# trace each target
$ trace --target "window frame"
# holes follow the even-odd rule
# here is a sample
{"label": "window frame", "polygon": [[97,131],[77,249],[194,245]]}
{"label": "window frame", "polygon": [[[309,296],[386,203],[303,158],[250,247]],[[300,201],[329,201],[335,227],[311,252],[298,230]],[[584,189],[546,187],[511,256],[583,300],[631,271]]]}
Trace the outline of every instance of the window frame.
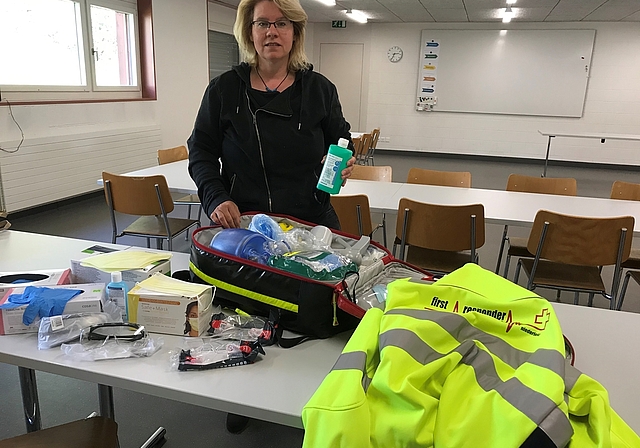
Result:
{"label": "window frame", "polygon": [[115,3],[108,0],[86,0],[85,3],[87,10],[83,17],[87,24],[87,30],[91,29],[91,18],[90,7],[93,5],[133,15],[135,60],[136,70],[136,86],[98,86],[96,81],[97,73],[95,65],[95,59],[92,54],[94,46],[93,39],[93,33],[87,32],[87,44],[85,44],[85,60],[90,61],[91,70],[87,75],[92,76],[92,92],[131,92],[142,93],[140,69],[140,43],[139,28],[138,23],[137,8]]}
{"label": "window frame", "polygon": [[[85,68],[87,80],[87,86],[42,86],[0,85],[1,96],[0,105],[7,105],[7,100],[16,105],[80,103],[151,100],[157,99],[156,92],[155,66],[153,40],[152,0],[136,0],[137,7],[129,7],[123,2],[104,0],[73,0],[78,2],[81,10],[81,18],[84,61]],[[91,53],[92,45],[92,38],[89,32],[90,26],[90,5],[104,7],[134,15],[133,23],[134,29],[137,86],[96,86],[95,79],[95,66],[93,57]]]}

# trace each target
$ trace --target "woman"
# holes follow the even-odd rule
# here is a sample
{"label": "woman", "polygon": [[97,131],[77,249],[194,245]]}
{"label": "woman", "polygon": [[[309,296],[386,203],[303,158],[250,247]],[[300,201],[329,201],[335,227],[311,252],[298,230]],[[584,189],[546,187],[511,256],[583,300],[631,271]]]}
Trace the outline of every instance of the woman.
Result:
{"label": "woman", "polygon": [[[350,126],[344,119],[335,86],[326,78],[313,70],[304,53],[304,41],[307,16],[297,0],[242,0],[238,7],[234,33],[246,62],[212,80],[205,92],[192,134],[189,139],[189,171],[196,184],[204,208],[213,221],[227,228],[240,226],[240,213],[250,211],[290,215],[303,220],[339,229],[339,221],[330,203],[330,196],[316,188],[324,157],[330,144],[335,144],[341,137],[350,139]],[[355,157],[341,174],[344,182],[350,176]]]}
{"label": "woman", "polygon": [[184,334],[188,336],[194,337],[199,336],[198,321],[198,301],[192,301],[187,305],[185,315],[185,325]]}

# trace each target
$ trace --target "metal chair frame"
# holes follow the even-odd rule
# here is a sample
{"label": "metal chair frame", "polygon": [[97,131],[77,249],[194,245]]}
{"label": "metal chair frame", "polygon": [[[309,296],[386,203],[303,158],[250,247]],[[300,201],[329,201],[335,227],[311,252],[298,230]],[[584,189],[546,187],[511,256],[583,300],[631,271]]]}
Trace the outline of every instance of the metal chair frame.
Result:
{"label": "metal chair frame", "polygon": [[369,145],[365,153],[364,158],[364,164],[367,165],[371,165],[371,166],[375,165],[373,157],[379,139],[380,133],[380,129],[375,127],[371,133],[371,140],[369,141]]}
{"label": "metal chair frame", "polygon": [[[513,191],[530,193],[554,194],[559,195],[576,196],[577,192],[577,183],[575,179],[571,178],[561,178],[539,177],[528,176],[516,174],[511,174],[508,179],[507,184],[506,191]],[[504,226],[495,272],[498,275],[505,247],[507,243],[509,244],[504,268],[503,277],[507,278],[510,266],[511,256],[510,252],[512,247],[512,242],[508,235],[508,225]],[[521,246],[515,245],[516,249]]]}
{"label": "metal chair frame", "polygon": [[[468,262],[478,263],[479,258],[477,249],[485,243],[484,218],[483,208],[481,204],[460,205],[441,205],[422,203],[404,198],[400,202],[400,206],[393,252],[395,254],[399,245],[399,259],[414,262],[421,267],[419,256],[415,261],[411,261],[411,252],[407,258],[406,249],[408,245],[417,250],[421,249],[435,252],[425,252],[427,257],[426,261],[435,260],[438,252],[442,252],[444,257],[441,261],[441,266],[437,266],[437,262],[429,266],[422,266],[431,271],[438,273],[450,273],[466,256],[463,251],[469,250]],[[411,208],[407,207],[402,208],[407,202],[423,209],[419,214],[431,221],[423,224],[431,226],[431,232],[425,230],[418,233],[412,232],[414,236],[409,241],[409,224],[411,220]],[[463,238],[460,233],[464,226],[454,224],[451,219],[462,219],[463,212],[470,225],[468,237]],[[411,225],[423,229],[416,217]],[[433,214],[444,215],[443,220],[433,218]],[[453,258],[449,259],[447,253],[451,254]],[[398,236],[398,228],[402,229]],[[424,237],[427,235],[434,235],[436,236]]]}
{"label": "metal chair frame", "polygon": [[167,240],[168,246],[168,250],[172,251],[172,240],[174,236],[186,231],[188,236],[188,229],[195,224],[199,227],[200,221],[196,220],[190,225],[172,235],[170,223],[166,207],[162,198],[161,188],[159,184],[154,184],[156,195],[161,212],[161,216],[166,236],[152,235],[145,233],[141,233],[129,231],[126,228],[119,233],[115,214],[116,210],[114,206],[112,186],[110,180],[104,179],[104,185],[106,194],[107,204],[109,208],[112,227],[112,243],[116,243],[116,239],[125,235],[140,237],[145,237],[147,241],[147,247],[150,247],[150,242],[151,238],[157,239],[157,249],[162,249],[162,241]]}
{"label": "metal chair frame", "polygon": [[[157,151],[157,156],[158,164],[161,165],[178,161],[188,159],[188,152],[185,146],[183,145],[178,147],[167,149],[161,149]],[[187,218],[191,219],[192,206],[198,206],[198,221],[201,221],[203,207],[199,199],[196,194],[191,194],[174,199],[174,203],[177,205],[188,205]],[[198,200],[193,199],[195,195]]]}
{"label": "metal chair frame", "polygon": [[[383,245],[387,247],[386,224],[386,217],[383,213],[382,223],[378,224],[374,229],[369,219],[369,226],[371,230],[367,233],[364,224],[362,206],[360,203],[356,203],[355,207],[357,230],[358,235],[366,235],[372,238],[374,233],[379,229],[382,229],[383,235]],[[370,217],[370,213],[368,205],[368,197],[365,195],[352,195],[350,196],[335,196],[331,199],[334,204],[334,208],[339,208],[335,202],[336,201],[363,199],[363,203],[365,204]]]}
{"label": "metal chair frame", "polygon": [[[535,277],[540,263],[549,263],[568,264],[544,258],[542,255],[550,225],[552,224],[548,221],[544,221],[543,226],[541,231],[531,269],[528,274],[527,289],[534,291],[536,287],[547,289],[554,289],[558,291],[558,299],[561,291],[567,291],[574,292],[574,304],[579,304],[579,296],[582,292],[589,293],[588,306],[592,306],[595,294],[598,293],[610,301],[610,309],[617,309],[616,297],[619,285],[620,275],[622,262],[624,258],[624,254],[628,229],[624,227],[621,228],[614,270],[611,292],[601,291],[594,291],[593,289],[539,284],[535,284]],[[523,258],[519,259],[514,277],[514,283],[518,284],[520,270],[523,266]],[[600,273],[602,270],[602,266],[598,266]]]}

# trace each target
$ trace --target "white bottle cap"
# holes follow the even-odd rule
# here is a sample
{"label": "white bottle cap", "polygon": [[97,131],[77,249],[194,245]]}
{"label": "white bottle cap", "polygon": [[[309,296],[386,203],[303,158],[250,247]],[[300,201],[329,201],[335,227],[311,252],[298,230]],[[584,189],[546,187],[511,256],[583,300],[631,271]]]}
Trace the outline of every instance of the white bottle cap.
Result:
{"label": "white bottle cap", "polygon": [[111,282],[118,283],[122,281],[122,273],[119,271],[115,271],[111,273]]}
{"label": "white bottle cap", "polygon": [[338,146],[342,147],[343,148],[347,148],[350,141],[344,138],[340,138],[338,141]]}

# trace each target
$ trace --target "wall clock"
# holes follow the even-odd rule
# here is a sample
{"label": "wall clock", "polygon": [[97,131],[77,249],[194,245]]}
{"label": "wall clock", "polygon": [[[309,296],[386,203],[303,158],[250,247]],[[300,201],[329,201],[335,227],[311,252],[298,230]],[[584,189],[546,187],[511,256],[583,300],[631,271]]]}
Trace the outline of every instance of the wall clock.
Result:
{"label": "wall clock", "polygon": [[392,63],[398,62],[402,59],[403,55],[403,50],[398,46],[393,46],[387,51],[387,56],[390,62],[394,62]]}

